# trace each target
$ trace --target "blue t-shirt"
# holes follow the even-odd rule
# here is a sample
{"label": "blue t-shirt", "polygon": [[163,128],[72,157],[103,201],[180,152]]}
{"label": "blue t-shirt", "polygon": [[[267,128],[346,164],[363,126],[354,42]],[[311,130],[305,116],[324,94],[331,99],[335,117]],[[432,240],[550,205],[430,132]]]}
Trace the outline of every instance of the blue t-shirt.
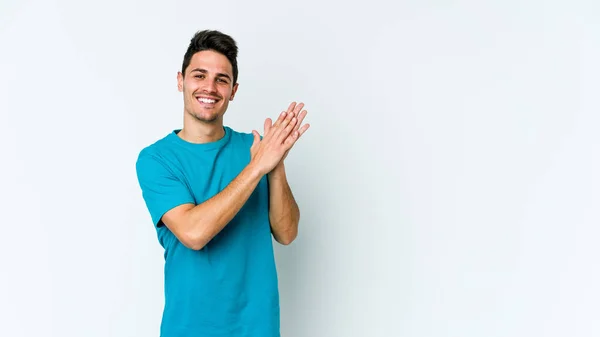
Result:
{"label": "blue t-shirt", "polygon": [[165,264],[164,269],[165,303],[161,325],[161,337],[226,337],[272,337],[280,335],[279,299],[278,284],[268,212],[269,206],[268,182],[265,175],[248,200],[232,221],[201,250],[193,250],[185,247],[161,221],[161,217],[171,208],[187,203],[200,204],[222,191],[243,169],[250,161],[250,149],[254,136],[250,133],[241,133],[224,126],[225,134],[223,138],[210,143],[194,144],[181,139],[177,134],[180,130],[176,130],[141,151],[136,163],[137,174],[143,197],[157,232],[159,242],[164,249]]}

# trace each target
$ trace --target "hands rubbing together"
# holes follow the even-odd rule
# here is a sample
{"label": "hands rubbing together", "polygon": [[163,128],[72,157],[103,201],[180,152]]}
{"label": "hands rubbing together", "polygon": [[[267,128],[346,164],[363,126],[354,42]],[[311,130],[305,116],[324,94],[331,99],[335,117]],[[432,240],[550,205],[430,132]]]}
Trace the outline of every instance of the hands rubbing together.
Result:
{"label": "hands rubbing together", "polygon": [[254,141],[251,147],[251,160],[256,166],[261,174],[266,174],[270,172],[280,164],[286,157],[290,150],[296,142],[306,131],[310,125],[308,124],[301,125],[308,111],[302,109],[305,104],[292,102],[286,111],[283,111],[273,125],[271,118],[266,118],[264,126],[264,135],[262,141],[258,132],[253,129]]}

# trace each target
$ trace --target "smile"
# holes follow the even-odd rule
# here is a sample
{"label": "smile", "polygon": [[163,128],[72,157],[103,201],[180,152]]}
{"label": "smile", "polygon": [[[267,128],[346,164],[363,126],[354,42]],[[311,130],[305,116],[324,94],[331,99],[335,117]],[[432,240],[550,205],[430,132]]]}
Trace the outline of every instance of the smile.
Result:
{"label": "smile", "polygon": [[213,104],[217,102],[217,101],[218,100],[209,98],[201,97],[197,97],[198,102],[206,104]]}

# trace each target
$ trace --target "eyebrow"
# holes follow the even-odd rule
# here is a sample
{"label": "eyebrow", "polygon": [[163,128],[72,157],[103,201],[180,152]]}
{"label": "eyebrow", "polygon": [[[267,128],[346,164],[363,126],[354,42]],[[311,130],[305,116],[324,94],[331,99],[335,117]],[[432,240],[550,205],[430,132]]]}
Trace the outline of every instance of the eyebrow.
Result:
{"label": "eyebrow", "polygon": [[[192,73],[196,71],[199,72],[206,74],[208,73],[208,71],[204,69],[198,68],[196,68],[190,71],[190,73]],[[231,80],[231,76],[225,73],[217,73],[217,77],[225,77]]]}

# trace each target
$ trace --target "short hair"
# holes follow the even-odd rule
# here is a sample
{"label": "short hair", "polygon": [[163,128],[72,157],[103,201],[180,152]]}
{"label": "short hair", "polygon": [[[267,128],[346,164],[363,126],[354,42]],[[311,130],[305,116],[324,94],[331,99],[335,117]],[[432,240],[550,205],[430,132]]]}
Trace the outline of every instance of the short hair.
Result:
{"label": "short hair", "polygon": [[223,55],[228,59],[232,66],[233,76],[233,84],[237,84],[238,72],[238,67],[237,63],[238,49],[236,42],[232,37],[217,30],[203,30],[195,33],[191,40],[187,50],[184,56],[182,67],[182,73],[185,77],[185,72],[194,54],[201,51],[210,50],[217,52]]}

